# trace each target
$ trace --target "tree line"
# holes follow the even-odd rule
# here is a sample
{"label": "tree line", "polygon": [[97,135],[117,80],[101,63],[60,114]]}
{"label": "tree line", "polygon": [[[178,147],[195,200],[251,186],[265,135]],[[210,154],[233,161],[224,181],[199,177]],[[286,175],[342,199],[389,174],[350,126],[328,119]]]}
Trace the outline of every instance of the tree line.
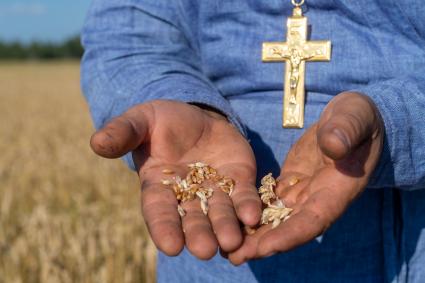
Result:
{"label": "tree line", "polygon": [[28,44],[23,44],[19,42],[0,42],[0,59],[14,59],[18,60],[35,59],[79,59],[83,54],[83,49],[81,45],[79,36],[75,36],[61,43],[35,42]]}

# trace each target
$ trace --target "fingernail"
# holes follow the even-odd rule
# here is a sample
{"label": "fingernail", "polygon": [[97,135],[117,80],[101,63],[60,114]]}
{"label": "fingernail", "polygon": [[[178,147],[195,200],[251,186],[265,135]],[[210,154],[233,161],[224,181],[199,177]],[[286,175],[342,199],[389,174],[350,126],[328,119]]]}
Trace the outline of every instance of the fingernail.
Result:
{"label": "fingernail", "polygon": [[334,134],[340,139],[347,148],[351,148],[351,142],[344,132],[337,128],[334,128],[332,132]]}

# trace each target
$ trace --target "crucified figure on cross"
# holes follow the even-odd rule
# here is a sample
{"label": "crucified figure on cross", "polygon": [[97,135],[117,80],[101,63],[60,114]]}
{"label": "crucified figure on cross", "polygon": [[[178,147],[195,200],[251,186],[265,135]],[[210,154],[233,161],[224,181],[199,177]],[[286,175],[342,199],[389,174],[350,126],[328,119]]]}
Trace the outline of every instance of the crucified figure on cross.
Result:
{"label": "crucified figure on cross", "polygon": [[277,55],[284,59],[289,60],[290,64],[290,77],[289,81],[290,91],[290,95],[289,102],[292,104],[296,104],[296,97],[298,85],[299,84],[300,74],[299,70],[301,62],[308,60],[315,56],[311,54],[308,54],[298,47],[299,46],[295,46],[290,49],[289,53],[284,53],[281,49],[276,47],[272,49],[272,55]]}
{"label": "crucified figure on cross", "polygon": [[310,54],[304,54],[306,53],[296,47],[292,48],[291,49],[289,59],[291,68],[290,71],[290,81],[289,81],[291,93],[290,95],[289,102],[292,104],[296,104],[296,98],[300,75],[299,72],[299,68],[302,61],[310,59],[315,56]]}

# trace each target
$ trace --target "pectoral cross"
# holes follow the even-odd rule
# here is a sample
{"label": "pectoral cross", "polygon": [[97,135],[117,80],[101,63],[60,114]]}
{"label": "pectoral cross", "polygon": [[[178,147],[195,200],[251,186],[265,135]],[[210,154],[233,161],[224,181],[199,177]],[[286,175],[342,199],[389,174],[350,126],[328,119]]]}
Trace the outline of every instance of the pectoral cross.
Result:
{"label": "pectoral cross", "polygon": [[305,84],[305,61],[330,61],[331,55],[331,41],[307,41],[307,18],[302,15],[301,7],[294,7],[293,16],[288,18],[287,23],[287,42],[267,42],[263,43],[263,49],[262,58],[263,62],[286,62],[286,68],[284,81],[283,124],[283,128],[303,128],[304,122]]}

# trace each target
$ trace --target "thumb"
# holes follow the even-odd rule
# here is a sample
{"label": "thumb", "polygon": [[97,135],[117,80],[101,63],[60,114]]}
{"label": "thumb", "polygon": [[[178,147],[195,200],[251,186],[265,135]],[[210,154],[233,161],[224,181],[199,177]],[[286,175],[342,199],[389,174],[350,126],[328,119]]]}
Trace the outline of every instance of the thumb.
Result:
{"label": "thumb", "polygon": [[337,95],[328,105],[323,112],[319,121],[317,135],[318,143],[322,151],[329,157],[335,160],[340,160],[345,158],[354,150],[364,142],[372,138],[377,133],[380,128],[380,116],[378,111],[372,100],[363,94],[350,92]]}
{"label": "thumb", "polygon": [[106,158],[118,158],[134,150],[149,138],[150,127],[152,129],[153,113],[152,105],[146,104],[141,104],[132,108],[122,115],[113,119],[102,128],[92,135],[90,142],[91,147],[96,154]]}

